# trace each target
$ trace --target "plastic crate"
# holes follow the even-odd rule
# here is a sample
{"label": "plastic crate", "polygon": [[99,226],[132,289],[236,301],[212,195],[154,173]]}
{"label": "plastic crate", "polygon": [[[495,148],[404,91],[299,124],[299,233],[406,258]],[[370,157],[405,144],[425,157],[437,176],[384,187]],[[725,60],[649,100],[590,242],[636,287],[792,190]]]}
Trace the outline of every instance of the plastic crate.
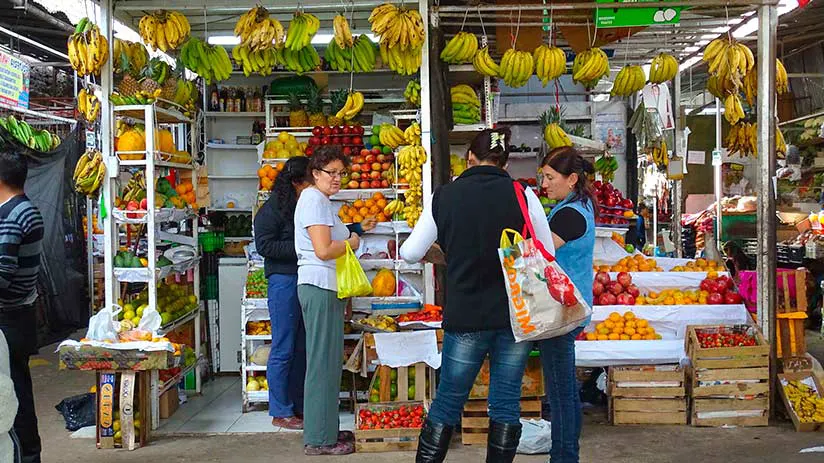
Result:
{"label": "plastic crate", "polygon": [[756,224],[757,216],[754,212],[753,214],[724,214],[721,223],[721,241],[728,241],[736,239],[746,239],[751,237],[757,235]]}
{"label": "plastic crate", "polygon": [[201,299],[208,300],[218,300],[218,275],[208,275],[204,277],[201,287]]}
{"label": "plastic crate", "polygon": [[779,244],[776,251],[776,260],[779,265],[790,266],[802,266],[806,254],[806,250],[804,246],[781,245]]}
{"label": "plastic crate", "polygon": [[198,240],[203,252],[213,252],[217,250],[222,249],[225,243],[224,234],[223,232],[205,232],[198,235]]}

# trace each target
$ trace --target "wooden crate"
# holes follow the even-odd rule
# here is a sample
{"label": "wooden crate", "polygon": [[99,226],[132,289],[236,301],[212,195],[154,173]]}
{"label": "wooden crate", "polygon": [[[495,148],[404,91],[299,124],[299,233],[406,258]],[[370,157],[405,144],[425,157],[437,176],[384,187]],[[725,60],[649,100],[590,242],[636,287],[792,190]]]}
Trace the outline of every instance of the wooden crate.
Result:
{"label": "wooden crate", "polygon": [[[744,325],[735,327],[707,326],[691,326],[687,327],[686,348],[691,364],[688,374],[689,378],[688,385],[690,396],[691,420],[692,426],[721,426],[726,425],[745,426],[768,426],[768,416],[770,387],[769,376],[769,346],[759,331],[753,326]],[[746,329],[756,338],[757,346],[703,348],[698,344],[697,331],[717,329],[721,328],[730,330]]]}
{"label": "wooden crate", "polygon": [[[434,398],[435,394],[435,383],[434,370],[423,362],[420,362],[407,367],[392,368],[387,366],[378,366],[372,378],[369,389],[371,395],[377,390],[380,402],[396,402],[421,401]],[[395,398],[391,398],[391,374],[393,370],[397,370],[397,393]],[[414,377],[415,393],[414,397],[409,397],[408,390],[410,383],[411,372],[414,372]],[[379,387],[374,386],[379,377],[380,383]],[[426,380],[429,379],[429,387],[426,387]],[[425,387],[419,387],[422,381]]]}
{"label": "wooden crate", "polygon": [[[96,371],[97,383],[97,423],[96,428],[97,448],[104,449],[121,448],[133,450],[148,444],[150,439],[151,413],[151,395],[150,371],[106,370]],[[115,418],[119,418],[119,429],[115,430]]]}
{"label": "wooden crate", "polygon": [[[779,299],[776,309],[777,313],[776,324],[776,349],[777,355],[785,365],[796,363],[800,359],[806,360],[805,322],[807,318],[807,270],[802,268],[792,272],[786,271],[780,272]],[[789,274],[794,273],[795,299],[791,297],[790,281]]]}
{"label": "wooden crate", "polygon": [[[543,374],[541,363],[541,358],[538,356],[532,357],[531,355],[528,359],[522,380],[521,391],[521,397],[541,397],[545,395]],[[490,375],[489,359],[487,358],[484,362],[475,380],[469,396],[470,399],[484,399],[488,398]]]}
{"label": "wooden crate", "polygon": [[810,371],[804,372],[787,372],[783,374],[778,374],[778,379],[780,387],[780,393],[784,406],[794,425],[797,432],[805,432],[824,431],[824,422],[801,422],[798,416],[790,404],[786,391],[783,385],[786,380],[801,380],[811,378],[820,398],[824,392],[824,388],[816,376]]}
{"label": "wooden crate", "polygon": [[355,448],[357,453],[378,452],[417,451],[418,439],[421,430],[417,428],[383,429],[360,429],[360,409],[381,410],[392,409],[405,406],[423,405],[428,412],[429,406],[429,401],[399,402],[357,404],[355,412]]}
{"label": "wooden crate", "polygon": [[[378,360],[374,337],[372,333],[366,332],[363,335],[363,366],[367,367]],[[444,331],[441,329],[436,330],[437,343],[439,352],[442,351]]]}
{"label": "wooden crate", "polygon": [[[465,445],[486,445],[488,436],[489,426],[488,406],[486,398],[476,400],[468,400],[465,405],[462,415],[462,443]],[[542,408],[541,398],[522,398],[520,402],[521,414],[522,418],[540,419]]]}
{"label": "wooden crate", "polygon": [[609,385],[608,389],[609,399],[610,420],[614,425],[637,424],[662,424],[683,425],[687,424],[688,419],[684,369],[677,365],[653,365],[651,366],[619,366],[609,368]]}

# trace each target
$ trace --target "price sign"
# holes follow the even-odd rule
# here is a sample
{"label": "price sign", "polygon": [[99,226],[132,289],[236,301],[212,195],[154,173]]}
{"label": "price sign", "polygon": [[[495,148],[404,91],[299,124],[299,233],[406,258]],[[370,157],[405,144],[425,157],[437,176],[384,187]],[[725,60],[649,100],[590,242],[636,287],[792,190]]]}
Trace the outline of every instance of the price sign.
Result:
{"label": "price sign", "polygon": [[8,54],[0,52],[0,103],[11,106],[28,109],[29,105],[29,95],[30,69],[28,64],[23,61]]}

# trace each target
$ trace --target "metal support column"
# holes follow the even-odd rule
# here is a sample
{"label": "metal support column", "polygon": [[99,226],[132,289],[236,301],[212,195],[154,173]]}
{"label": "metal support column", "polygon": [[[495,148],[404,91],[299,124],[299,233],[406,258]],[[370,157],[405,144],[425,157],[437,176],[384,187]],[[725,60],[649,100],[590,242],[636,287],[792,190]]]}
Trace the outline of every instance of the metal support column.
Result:
{"label": "metal support column", "polygon": [[[116,186],[115,182],[118,174],[117,161],[113,151],[113,143],[112,130],[114,125],[112,108],[109,97],[113,87],[112,62],[110,58],[103,66],[101,72],[101,93],[99,97],[101,105],[100,139],[103,156],[106,162],[107,171],[100,194],[104,195],[103,201],[107,211],[111,214]],[[110,214],[103,222],[104,232],[104,282],[105,306],[110,307],[118,301],[119,287],[114,277],[114,257],[118,250],[118,227]],[[100,5],[100,24],[101,34],[107,38],[109,45],[109,56],[113,56],[114,35],[113,30],[113,0],[101,0]]]}
{"label": "metal support column", "polygon": [[[673,144],[673,158],[680,159],[686,164],[687,151],[681,152],[681,144],[683,136],[683,129],[684,121],[681,116],[681,75],[680,70],[675,76],[673,84],[673,97],[675,120],[675,124]],[[682,193],[682,179],[673,180],[672,202],[671,237],[674,242],[675,246],[676,257],[681,258],[683,254],[683,248],[680,218],[682,214],[682,206],[683,202]]]}
{"label": "metal support column", "polygon": [[722,126],[721,103],[720,99],[716,98],[715,101],[715,148],[712,158],[714,191],[716,204],[716,228],[714,237],[716,241],[715,245],[717,249],[723,248],[720,244],[722,224],[722,211],[721,202],[723,195],[722,187],[721,168],[722,159],[721,152],[723,146],[722,137]]}
{"label": "metal support column", "polygon": [[[426,210],[431,207],[431,199],[433,190],[432,171],[433,159],[432,128],[429,72],[430,74],[430,56],[429,52],[423,52],[420,70],[420,80],[421,86],[420,97],[421,105],[420,110],[421,144],[428,154],[426,162],[422,166],[422,188],[423,206]],[[435,284],[434,269],[432,264],[424,264],[424,302],[430,304],[434,303],[435,297]],[[429,50],[430,44],[430,25],[429,4],[426,0],[419,3],[419,12],[423,22],[423,27],[426,32],[423,45],[423,50]]]}
{"label": "metal support column", "polygon": [[[758,126],[757,140],[759,169],[757,204],[757,235],[758,243],[757,266],[758,287],[757,312],[759,324],[765,336],[772,346],[770,353],[770,378],[773,392],[777,390],[775,386],[776,356],[775,344],[776,286],[776,204],[772,181],[776,168],[775,145],[775,113],[776,99],[775,90],[777,7],[773,5],[762,5],[758,11],[758,58],[757,62],[758,82],[757,120]],[[774,394],[770,394],[770,416],[774,416]]]}

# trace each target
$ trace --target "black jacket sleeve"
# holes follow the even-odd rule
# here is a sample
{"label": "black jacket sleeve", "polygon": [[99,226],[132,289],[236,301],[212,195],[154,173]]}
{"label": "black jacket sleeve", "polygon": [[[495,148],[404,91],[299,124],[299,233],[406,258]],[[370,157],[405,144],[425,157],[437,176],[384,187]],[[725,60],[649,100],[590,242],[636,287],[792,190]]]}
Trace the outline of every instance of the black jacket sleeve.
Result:
{"label": "black jacket sleeve", "polygon": [[549,223],[551,231],[553,232],[566,242],[570,242],[583,236],[586,231],[586,221],[583,215],[576,210],[568,207],[563,207],[553,216]]}
{"label": "black jacket sleeve", "polygon": [[[297,261],[294,238],[294,232],[290,233],[284,233],[284,227],[290,227],[294,228],[294,223],[285,223],[282,216],[277,210],[272,198],[266,201],[256,215],[254,221],[254,229],[256,249],[258,253],[265,258],[286,261]],[[289,236],[292,238],[284,241],[283,236]]]}

